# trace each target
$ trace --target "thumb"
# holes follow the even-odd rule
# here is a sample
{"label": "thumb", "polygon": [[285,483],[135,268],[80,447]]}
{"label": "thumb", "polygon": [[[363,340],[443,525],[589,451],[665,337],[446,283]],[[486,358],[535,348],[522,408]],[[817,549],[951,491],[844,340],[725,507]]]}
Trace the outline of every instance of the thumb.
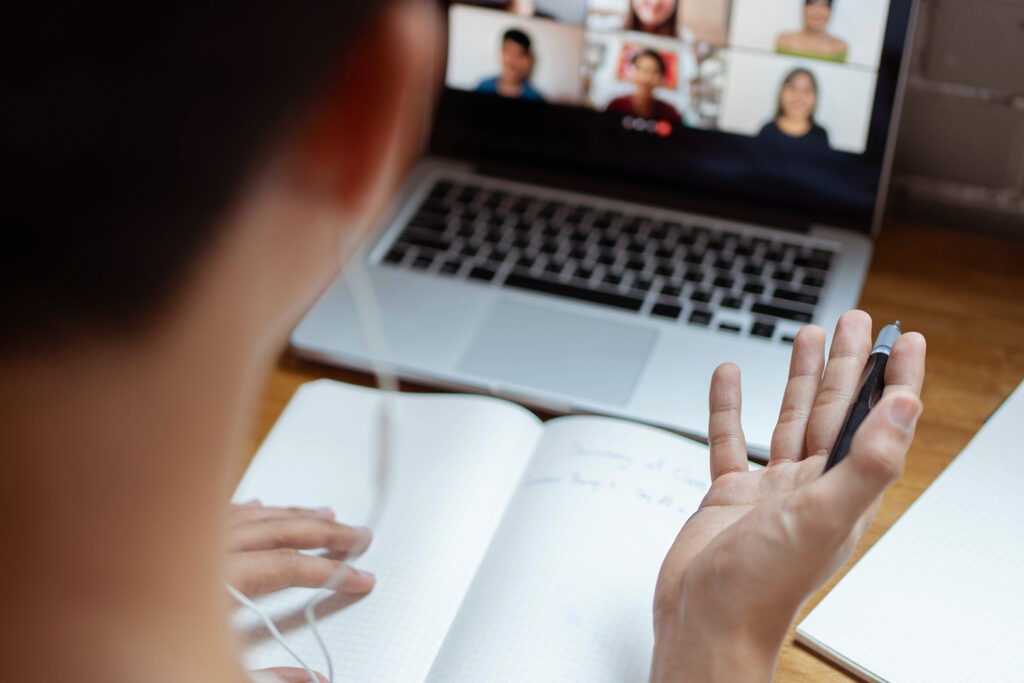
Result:
{"label": "thumb", "polygon": [[918,397],[909,391],[898,391],[884,397],[874,408],[855,433],[848,456],[819,480],[824,499],[833,501],[836,516],[852,528],[868,508],[874,504],[890,485],[896,481],[902,473],[906,454],[911,444],[922,405]]}

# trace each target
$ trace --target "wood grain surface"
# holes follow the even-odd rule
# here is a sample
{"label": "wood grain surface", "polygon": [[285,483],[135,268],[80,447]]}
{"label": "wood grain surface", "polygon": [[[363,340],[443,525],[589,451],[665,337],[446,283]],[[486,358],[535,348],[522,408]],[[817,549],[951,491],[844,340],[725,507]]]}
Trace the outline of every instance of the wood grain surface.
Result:
{"label": "wood grain surface", "polygon": [[[886,495],[876,520],[843,570],[807,603],[798,618],[798,622],[907,508],[960,451],[988,417],[1024,378],[1024,242],[1014,242],[902,223],[888,223],[879,239],[860,304],[874,318],[876,331],[886,323],[901,317],[904,329],[923,332],[928,342],[928,363],[923,399],[925,407],[902,479]],[[373,385],[369,375],[305,362],[287,351],[270,377],[251,438],[236,468],[239,477],[299,384],[324,376],[360,385]],[[776,681],[847,681],[855,679],[793,642],[791,630],[778,662]],[[405,385],[404,390],[426,390],[423,386]]]}

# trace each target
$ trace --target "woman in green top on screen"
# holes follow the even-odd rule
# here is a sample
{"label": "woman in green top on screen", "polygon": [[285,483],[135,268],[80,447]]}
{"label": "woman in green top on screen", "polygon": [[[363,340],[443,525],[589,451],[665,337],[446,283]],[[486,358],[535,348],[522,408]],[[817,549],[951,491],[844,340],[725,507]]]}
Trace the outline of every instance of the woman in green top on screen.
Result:
{"label": "woman in green top on screen", "polygon": [[842,39],[827,33],[826,28],[832,14],[833,0],[805,0],[804,11],[804,26],[802,30],[780,35],[777,41],[776,51],[781,54],[845,63],[848,55],[848,43]]}

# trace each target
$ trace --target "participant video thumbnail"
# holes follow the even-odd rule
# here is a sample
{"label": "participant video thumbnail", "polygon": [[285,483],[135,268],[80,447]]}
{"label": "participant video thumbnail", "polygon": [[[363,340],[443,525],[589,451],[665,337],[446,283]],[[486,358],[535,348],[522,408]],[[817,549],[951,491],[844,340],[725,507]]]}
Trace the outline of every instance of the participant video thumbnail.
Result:
{"label": "participant video thumbnail", "polygon": [[584,33],[582,27],[541,19],[521,17],[508,12],[454,4],[450,10],[450,39],[447,79],[448,85],[453,88],[507,97],[579,105],[584,101],[583,79],[581,73],[584,48]]}
{"label": "participant video thumbnail", "polygon": [[679,38],[688,42],[705,42],[716,45],[725,45],[727,38],[731,0],[591,0],[587,4],[586,27],[590,30],[606,32],[633,31],[671,38]]}
{"label": "participant video thumbnail", "polygon": [[879,64],[889,4],[888,0],[734,0],[735,5],[729,39],[730,46],[786,55],[868,67],[876,70]]}
{"label": "participant video thumbnail", "polygon": [[787,138],[793,142],[793,149],[819,147],[861,154],[865,147],[877,77],[874,72],[848,68],[831,63],[787,56],[731,51],[728,55],[728,77],[725,86],[718,126],[722,131],[777,140]]}

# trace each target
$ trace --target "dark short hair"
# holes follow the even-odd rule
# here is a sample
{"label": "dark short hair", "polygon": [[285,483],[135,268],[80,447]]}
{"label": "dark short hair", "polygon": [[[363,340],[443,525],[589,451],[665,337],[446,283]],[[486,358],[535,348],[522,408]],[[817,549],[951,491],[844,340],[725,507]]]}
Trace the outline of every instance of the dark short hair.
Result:
{"label": "dark short hair", "polygon": [[502,42],[511,41],[521,46],[526,52],[530,52],[532,44],[530,37],[524,32],[518,29],[509,29],[504,33]]}
{"label": "dark short hair", "polygon": [[667,75],[667,65],[663,57],[657,52],[657,51],[647,48],[635,54],[631,59],[631,63],[634,67],[640,59],[647,57],[655,60],[662,76]]}
{"label": "dark short hair", "polygon": [[[806,75],[810,80],[816,96],[818,95],[819,91],[817,79],[811,71],[803,67],[799,67],[789,72],[785,78],[780,88],[775,120],[779,119],[784,114],[782,104],[782,90],[787,86],[791,85],[796,78],[801,75]],[[811,112],[810,121],[813,126],[816,122],[814,116],[816,112],[816,108]]]}
{"label": "dark short hair", "polygon": [[805,0],[805,6],[808,5],[815,4],[819,2],[823,2],[827,3],[830,8],[833,6],[833,0]]}
{"label": "dark short hair", "polygon": [[143,326],[171,298],[203,249],[215,239],[215,228],[247,174],[276,138],[303,113],[352,43],[388,2],[341,2],[330,0],[296,3],[260,0],[243,3],[181,1],[169,4],[151,3],[16,2],[5,8],[0,37],[7,57],[0,81],[0,143],[3,149],[3,183],[0,220],[7,238],[0,252],[0,352],[88,334],[127,331]]}

